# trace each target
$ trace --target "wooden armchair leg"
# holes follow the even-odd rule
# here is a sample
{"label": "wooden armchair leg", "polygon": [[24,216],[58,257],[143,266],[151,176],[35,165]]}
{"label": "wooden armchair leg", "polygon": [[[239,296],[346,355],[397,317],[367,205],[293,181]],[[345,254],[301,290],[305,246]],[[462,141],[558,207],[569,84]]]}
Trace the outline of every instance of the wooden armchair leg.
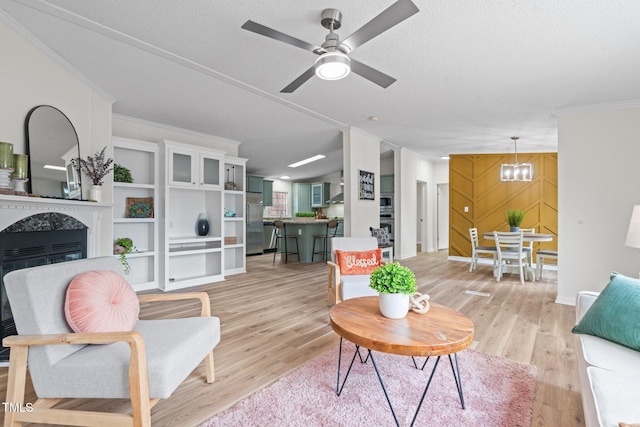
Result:
{"label": "wooden armchair leg", "polygon": [[[6,402],[14,405],[19,404],[22,409],[26,403],[24,401],[27,363],[28,346],[13,346],[10,351],[10,363],[8,373],[7,387]],[[23,424],[15,420],[16,411],[5,407],[4,427],[18,427]]]}
{"label": "wooden armchair leg", "polygon": [[214,364],[214,360],[213,351],[212,351],[207,354],[207,355],[204,360],[206,373],[206,378],[207,383],[213,383],[215,380]]}
{"label": "wooden armchair leg", "polygon": [[151,427],[151,420],[150,415],[151,405],[149,395],[148,379],[146,365],[146,356],[144,344],[141,336],[137,336],[130,344],[131,354],[129,369],[129,384],[134,427]]}

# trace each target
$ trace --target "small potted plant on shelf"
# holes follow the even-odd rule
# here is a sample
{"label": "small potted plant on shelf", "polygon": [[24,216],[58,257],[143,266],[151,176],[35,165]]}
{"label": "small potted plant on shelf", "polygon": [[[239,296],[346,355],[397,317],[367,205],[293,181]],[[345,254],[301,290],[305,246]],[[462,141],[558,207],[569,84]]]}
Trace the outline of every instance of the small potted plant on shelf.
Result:
{"label": "small potted plant on shelf", "polygon": [[403,318],[407,315],[410,305],[410,296],[415,293],[417,289],[415,274],[407,267],[395,262],[381,265],[372,272],[370,278],[370,288],[379,292],[379,304],[381,312],[385,317],[396,319]]}
{"label": "small potted plant on shelf", "polygon": [[133,183],[132,175],[130,169],[127,168],[118,164],[114,163],[113,165],[114,175],[114,182],[125,183]]}
{"label": "small potted plant on shelf", "polygon": [[510,228],[510,232],[515,232],[519,231],[519,227],[525,216],[525,212],[523,210],[515,209],[509,209],[506,214],[506,220]]}
{"label": "small potted plant on shelf", "polygon": [[130,272],[131,268],[126,257],[126,255],[136,250],[131,238],[117,238],[114,245],[114,254],[120,255],[120,260],[124,268],[124,272],[127,276]]}

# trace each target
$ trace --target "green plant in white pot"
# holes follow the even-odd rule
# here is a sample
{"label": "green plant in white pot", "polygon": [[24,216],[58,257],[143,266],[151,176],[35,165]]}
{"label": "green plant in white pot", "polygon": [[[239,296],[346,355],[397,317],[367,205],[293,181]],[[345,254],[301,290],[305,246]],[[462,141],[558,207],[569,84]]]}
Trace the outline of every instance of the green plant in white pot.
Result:
{"label": "green plant in white pot", "polygon": [[370,288],[379,292],[379,303],[381,312],[385,317],[397,319],[402,318],[406,316],[410,306],[410,298],[417,290],[415,274],[407,267],[395,262],[381,265],[372,272],[370,278]]}

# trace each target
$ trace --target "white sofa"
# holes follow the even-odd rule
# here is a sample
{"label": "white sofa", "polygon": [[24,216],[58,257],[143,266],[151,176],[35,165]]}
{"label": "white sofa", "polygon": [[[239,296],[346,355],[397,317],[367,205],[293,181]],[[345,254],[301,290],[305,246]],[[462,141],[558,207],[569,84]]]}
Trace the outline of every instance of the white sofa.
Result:
{"label": "white sofa", "polygon": [[[620,422],[629,423],[640,423],[640,352],[595,336],[583,334],[576,334],[576,352],[585,421],[586,427],[600,426],[613,427],[618,427]],[[600,293],[583,291],[577,295],[576,310],[576,321],[579,322]]]}

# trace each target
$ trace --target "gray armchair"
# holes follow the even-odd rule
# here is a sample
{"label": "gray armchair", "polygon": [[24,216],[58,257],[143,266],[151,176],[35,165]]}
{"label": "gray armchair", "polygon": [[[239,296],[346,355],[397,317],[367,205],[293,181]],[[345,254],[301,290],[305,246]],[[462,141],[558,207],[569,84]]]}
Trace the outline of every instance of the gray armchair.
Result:
{"label": "gray armchair", "polygon": [[[18,426],[25,422],[76,425],[117,425],[150,426],[150,410],[159,399],[170,397],[173,392],[204,359],[206,370],[206,382],[214,382],[213,349],[220,340],[220,323],[218,317],[210,317],[210,303],[207,293],[137,295],[141,302],[194,299],[201,303],[201,317],[154,320],[138,320],[132,332],[74,333],[67,324],[63,309],[66,290],[72,279],[80,273],[95,270],[110,270],[122,274],[122,264],[114,256],[73,261],[13,271],[4,276],[4,281],[19,336],[6,337],[2,344],[11,348],[6,401],[25,405],[24,398],[27,363],[38,400],[34,403],[32,412],[5,412],[5,426]],[[52,409],[63,398],[125,398],[131,400],[132,414],[120,414]]]}

